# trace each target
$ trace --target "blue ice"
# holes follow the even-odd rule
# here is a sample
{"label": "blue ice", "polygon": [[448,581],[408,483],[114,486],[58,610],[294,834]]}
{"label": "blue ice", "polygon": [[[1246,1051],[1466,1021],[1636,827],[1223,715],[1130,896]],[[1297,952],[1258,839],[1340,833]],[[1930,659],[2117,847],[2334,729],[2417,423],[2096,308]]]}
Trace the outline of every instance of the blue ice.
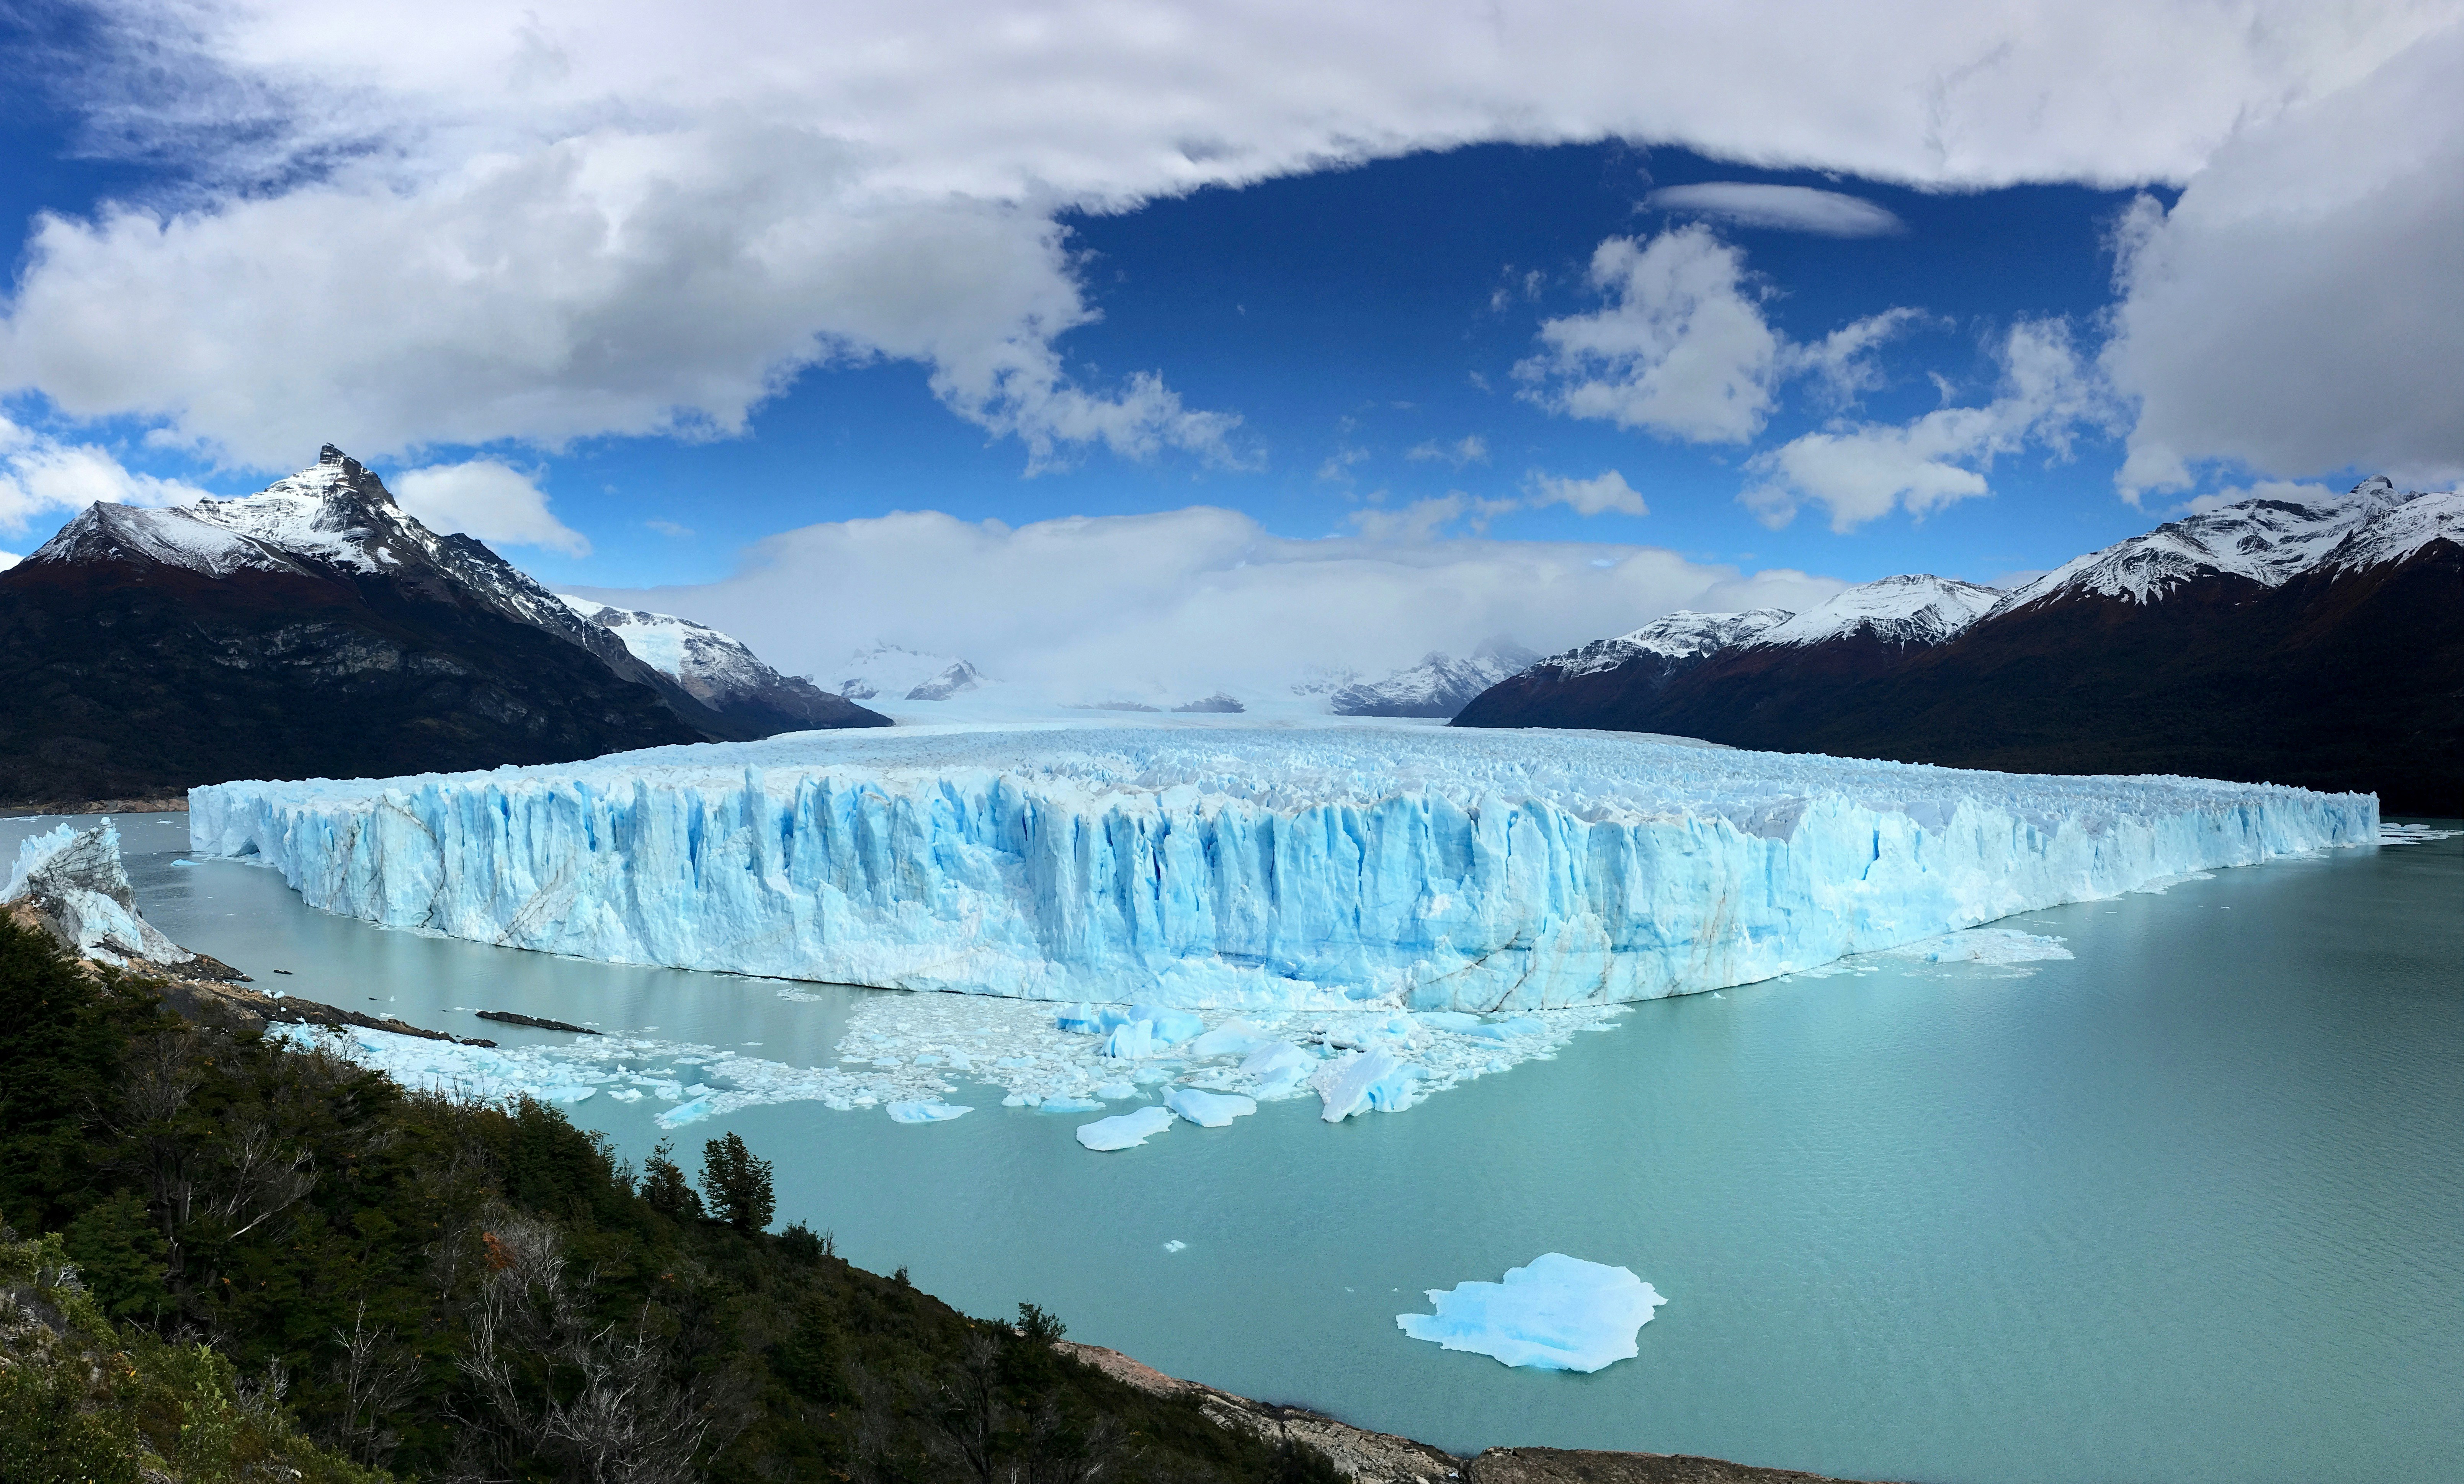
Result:
{"label": "blue ice", "polygon": [[1405,1334],[1448,1349],[1488,1355],[1510,1366],[1590,1372],[1639,1354],[1638,1333],[1665,1299],[1630,1271],[1551,1252],[1506,1273],[1503,1282],[1467,1281],[1451,1290],[1428,1290],[1435,1315],[1398,1315],[1396,1322]]}

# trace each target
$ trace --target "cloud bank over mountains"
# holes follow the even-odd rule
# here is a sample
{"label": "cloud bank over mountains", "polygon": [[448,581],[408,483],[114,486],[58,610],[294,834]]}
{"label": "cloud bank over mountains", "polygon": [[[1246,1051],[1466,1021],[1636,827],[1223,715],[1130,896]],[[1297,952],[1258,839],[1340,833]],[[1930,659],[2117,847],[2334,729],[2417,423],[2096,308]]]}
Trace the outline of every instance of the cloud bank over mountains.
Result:
{"label": "cloud bank over mountains", "polygon": [[[1956,190],[2045,181],[2184,187],[2169,214],[2151,203],[2127,224],[2107,376],[2137,408],[2126,488],[2174,487],[2209,459],[2291,476],[2362,460],[2428,475],[2464,466],[2442,370],[2464,359],[2453,248],[2464,198],[2456,4],[1910,4],[1882,11],[1755,3],[1667,13],[1614,3],[1278,6],[932,3],[852,9],[552,1],[517,11],[462,0],[408,9],[121,0],[101,9],[115,50],[60,87],[86,111],[95,147],[187,164],[187,187],[37,228],[0,331],[0,389],[33,390],[71,419],[137,418],[216,457],[275,469],[328,438],[373,457],[444,444],[561,445],[597,434],[726,434],[803,369],[887,358],[922,364],[946,407],[1044,466],[1107,451],[1245,464],[1239,408],[1185,404],[1167,365],[1082,374],[1055,343],[1095,316],[1059,215],[1466,143],[1620,140],[1682,145],[1712,157]],[[1760,432],[1784,347],[1758,341],[1700,225],[1603,251],[1594,276],[1620,320],[1562,326],[1544,385],[1565,409],[1677,440],[1736,443]],[[1772,455],[1763,485],[1854,515],[1895,478],[1909,508],[1956,496],[1994,438],[1910,425],[1899,454],[1867,437],[1859,496],[1804,472],[1811,449]],[[1675,205],[1706,220],[1837,233],[1880,227],[1847,193],[1728,184]],[[1698,306],[1674,329],[1632,317],[1639,273],[1694,271]]]}
{"label": "cloud bank over mountains", "polygon": [[[822,675],[874,637],[930,653],[962,654],[991,676],[1042,688],[1062,698],[1186,701],[1221,690],[1257,695],[1286,688],[1311,666],[1348,666],[1374,674],[1412,664],[1433,648],[1463,655],[1500,633],[1547,651],[1634,627],[1668,609],[1809,609],[1845,585],[1786,569],[1744,573],[1642,545],[1487,540],[1441,530],[1459,506],[1323,541],[1278,538],[1239,511],[1198,506],[1155,515],[1065,519],[1014,526],[924,511],[812,525],[763,542],[740,574],[715,585],[586,592],[624,607],[682,613],[739,637],[780,669]],[[1590,482],[1591,498],[1616,509],[1623,483],[1613,472]]]}

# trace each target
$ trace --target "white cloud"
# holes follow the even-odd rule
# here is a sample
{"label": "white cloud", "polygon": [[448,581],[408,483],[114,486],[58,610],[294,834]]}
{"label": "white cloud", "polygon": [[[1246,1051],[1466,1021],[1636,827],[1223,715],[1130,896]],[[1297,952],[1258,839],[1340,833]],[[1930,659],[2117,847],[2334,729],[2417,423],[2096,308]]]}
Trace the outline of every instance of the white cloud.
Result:
{"label": "white cloud", "polygon": [[1663,211],[1711,217],[1741,226],[1774,229],[1838,237],[1891,235],[1905,233],[1904,223],[1893,212],[1862,197],[1805,187],[1728,182],[1713,182],[1660,188],[1645,196],[1644,207]]}
{"label": "white cloud", "polygon": [[1873,355],[1885,343],[1929,319],[1922,310],[1896,307],[1845,325],[1815,343],[1787,345],[1783,358],[1785,371],[1814,377],[1822,394],[1837,406],[1854,403],[1862,392],[1879,388],[1883,380]]}
{"label": "white cloud", "polygon": [[448,465],[435,465],[405,471],[388,485],[406,510],[434,531],[466,533],[489,543],[537,546],[577,557],[586,556],[592,548],[586,538],[559,521],[549,509],[548,498],[532,476],[495,459],[484,458]]}
{"label": "white cloud", "polygon": [[1458,469],[1470,464],[1488,462],[1488,450],[1485,438],[1473,433],[1452,443],[1425,442],[1409,449],[1405,455],[1408,460],[1419,462],[1444,462]]}
{"label": "white cloud", "polygon": [[[1055,217],[1425,148],[1616,138],[1933,187],[1973,188],[2023,180],[2187,181],[2233,131],[2357,78],[2453,14],[2453,5],[2030,3],[1998,7],[1922,0],[1888,11],[1740,3],[1670,22],[1654,9],[1593,0],[1500,9],[1465,0],[1398,13],[1389,6],[922,0],[895,7],[802,7],[731,0],[685,9],[646,0],[339,8],[307,0],[105,0],[99,35],[121,41],[112,65],[59,83],[91,115],[91,145],[188,164],[192,190],[36,230],[0,343],[0,387],[35,387],[75,416],[146,416],[246,462],[283,468],[327,438],[380,456],[432,443],[740,429],[749,410],[804,365],[874,356],[922,363],[951,409],[1049,463],[1092,447],[1240,460],[1231,413],[1188,408],[1153,373],[1088,387],[1070,374],[1058,342],[1094,315]],[[1727,439],[1737,421],[1670,405],[1673,425]]]}
{"label": "white cloud", "polygon": [[1588,480],[1550,476],[1534,472],[1525,482],[1533,509],[1561,502],[1587,517],[1612,512],[1638,517],[1647,516],[1649,510],[1642,497],[1629,486],[1620,472],[1612,468]]}
{"label": "white cloud", "polygon": [[2464,365],[2464,117],[2455,90],[2464,70],[2464,27],[2452,26],[2341,93],[2300,105],[2231,140],[2167,211],[2148,198],[2122,223],[2119,281],[2124,295],[2104,361],[2116,384],[2142,405],[2119,483],[2126,497],[2190,486],[2204,462],[2289,477],[2359,467],[2419,483],[2446,482],[2464,473],[2464,418],[2457,415],[2456,367]]}
{"label": "white cloud", "polygon": [[206,490],[125,469],[112,454],[97,445],[69,443],[0,417],[0,531],[50,535],[43,527],[51,518],[71,515],[97,501],[150,506],[185,503],[207,496]]}
{"label": "white cloud", "polygon": [[1834,531],[1846,532],[1901,508],[1920,518],[1953,502],[1989,494],[1988,472],[1996,458],[2034,445],[2066,457],[2074,435],[2083,428],[2108,426],[2113,412],[2092,365],[2081,361],[2065,322],[2048,320],[2013,325],[1999,350],[2003,373],[1995,396],[1984,407],[1944,407],[1901,425],[1842,422],[1755,455],[1746,467],[1758,480],[1739,498],[1767,526],[1785,526],[1807,501],[1826,507]]}
{"label": "white cloud", "polygon": [[1920,310],[1896,307],[1853,322],[1810,344],[1794,343],[1770,326],[1760,308],[1763,293],[1750,281],[1743,252],[1698,224],[1672,229],[1639,247],[1633,238],[1608,238],[1595,251],[1589,280],[1608,300],[1595,312],[1543,321],[1544,351],[1515,365],[1526,398],[1555,411],[1694,442],[1746,442],[1760,432],[1775,404],[1778,386],[1790,377],[1812,376],[1828,403],[1844,408],[1882,380],[1872,354],[1887,341],[1927,319]]}
{"label": "white cloud", "polygon": [[1001,677],[1070,691],[1140,691],[1186,699],[1221,688],[1260,693],[1287,685],[1305,666],[1327,663],[1375,672],[1411,663],[1432,648],[1462,653],[1499,632],[1549,651],[1629,629],[1678,607],[1722,611],[1772,604],[1801,609],[1838,590],[1842,583],[1780,569],[1748,574],[1642,545],[1498,541],[1438,534],[1478,503],[1457,495],[1361,523],[1362,534],[1311,541],[1277,538],[1239,512],[1199,506],[1156,515],[1066,519],[1015,527],[925,512],[808,526],[765,541],[741,574],[715,585],[590,594],[704,621],[738,636],[781,669],[820,673],[876,638],[931,653],[960,653]]}
{"label": "white cloud", "polygon": [[1749,289],[1743,253],[1698,225],[1671,229],[1644,245],[1625,236],[1607,239],[1595,251],[1588,280],[1608,301],[1594,313],[1547,320],[1540,331],[1546,350],[1515,366],[1530,399],[1555,411],[1694,442],[1743,442],[1759,432],[1771,409],[1783,343],[1760,313],[1759,294]]}

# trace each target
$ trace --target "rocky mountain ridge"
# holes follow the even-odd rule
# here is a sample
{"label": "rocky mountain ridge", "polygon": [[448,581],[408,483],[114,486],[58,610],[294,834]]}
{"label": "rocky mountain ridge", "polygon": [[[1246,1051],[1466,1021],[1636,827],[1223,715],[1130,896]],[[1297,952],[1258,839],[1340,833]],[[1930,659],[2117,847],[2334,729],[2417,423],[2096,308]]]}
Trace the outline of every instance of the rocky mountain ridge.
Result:
{"label": "rocky mountain ridge", "polygon": [[590,621],[472,537],[437,534],[402,510],[373,473],[329,445],[315,465],[250,498],[159,509],[95,503],[0,578],[0,676],[17,701],[0,716],[0,801],[56,803],[178,793],[196,784],[249,777],[378,776],[567,760],[642,746],[754,737],[805,725],[886,724],[888,720],[838,698],[817,697],[823,720],[714,709],[680,678],[640,659],[612,629]]}

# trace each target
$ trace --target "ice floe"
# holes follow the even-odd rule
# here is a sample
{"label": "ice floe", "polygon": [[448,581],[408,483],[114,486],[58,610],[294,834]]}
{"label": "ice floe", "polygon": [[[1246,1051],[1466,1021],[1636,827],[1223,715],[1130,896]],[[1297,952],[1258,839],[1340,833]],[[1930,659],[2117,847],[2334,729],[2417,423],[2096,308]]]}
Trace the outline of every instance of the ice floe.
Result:
{"label": "ice floe", "polygon": [[1144,1144],[1147,1139],[1168,1130],[1177,1119],[1168,1108],[1150,1105],[1126,1114],[1102,1119],[1078,1127],[1075,1137],[1084,1147],[1101,1152],[1117,1151]]}
{"label": "ice floe", "polygon": [[1666,1300],[1627,1268],[1607,1266],[1551,1251],[1506,1273],[1503,1282],[1467,1281],[1451,1290],[1428,1290],[1435,1315],[1400,1314],[1396,1322],[1405,1334],[1448,1349],[1488,1355],[1510,1366],[1590,1372],[1639,1354],[1639,1331]]}

